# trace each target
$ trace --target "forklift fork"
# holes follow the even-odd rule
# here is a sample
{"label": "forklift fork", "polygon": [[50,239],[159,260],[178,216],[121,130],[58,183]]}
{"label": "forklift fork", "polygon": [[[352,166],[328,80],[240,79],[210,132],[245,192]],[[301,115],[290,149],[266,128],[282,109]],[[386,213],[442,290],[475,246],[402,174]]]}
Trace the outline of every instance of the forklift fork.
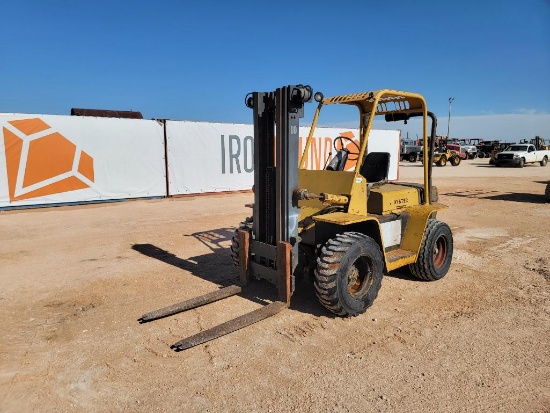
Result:
{"label": "forklift fork", "polygon": [[[291,244],[281,241],[277,250],[278,256],[278,300],[258,309],[181,340],[171,346],[174,351],[181,351],[215,339],[253,324],[270,317],[278,313],[289,306],[291,293],[290,260]],[[213,292],[144,314],[137,320],[141,323],[145,323],[187,311],[238,294],[242,291],[240,286],[231,285]],[[247,231],[239,230],[238,234],[240,247],[239,253],[240,273],[240,280],[242,285],[246,285],[249,280],[248,264],[250,235]]]}

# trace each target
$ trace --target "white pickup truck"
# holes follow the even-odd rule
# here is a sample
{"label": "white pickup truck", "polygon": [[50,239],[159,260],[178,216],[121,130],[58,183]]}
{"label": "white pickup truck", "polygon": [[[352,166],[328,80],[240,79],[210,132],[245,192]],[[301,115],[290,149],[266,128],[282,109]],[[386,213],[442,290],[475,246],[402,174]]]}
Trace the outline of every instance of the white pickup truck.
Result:
{"label": "white pickup truck", "polygon": [[515,144],[509,146],[503,151],[495,155],[494,163],[496,167],[507,165],[521,167],[528,163],[534,163],[539,162],[541,166],[546,166],[547,162],[550,157],[550,150],[536,150],[536,147],[532,144]]}

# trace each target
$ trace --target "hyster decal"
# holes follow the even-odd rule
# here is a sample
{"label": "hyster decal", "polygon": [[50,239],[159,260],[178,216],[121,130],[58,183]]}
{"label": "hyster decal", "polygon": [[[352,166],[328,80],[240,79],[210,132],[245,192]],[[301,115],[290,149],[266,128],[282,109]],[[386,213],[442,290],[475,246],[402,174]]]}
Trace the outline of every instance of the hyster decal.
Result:
{"label": "hyster decal", "polygon": [[7,127],[3,128],[6,163],[10,202],[17,201],[71,191],[90,187],[94,181],[94,175],[93,158],[59,133],[52,130],[50,126],[38,118],[9,121]]}

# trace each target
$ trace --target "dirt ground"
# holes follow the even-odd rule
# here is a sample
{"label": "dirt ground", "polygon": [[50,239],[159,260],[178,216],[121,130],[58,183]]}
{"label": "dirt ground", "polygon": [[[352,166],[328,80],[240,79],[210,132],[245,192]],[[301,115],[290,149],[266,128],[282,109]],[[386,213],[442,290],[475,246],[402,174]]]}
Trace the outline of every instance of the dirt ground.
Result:
{"label": "dirt ground", "polygon": [[[550,267],[549,239],[550,205],[544,202],[545,185],[550,179],[550,167],[528,166],[522,169],[489,167],[486,160],[472,160],[455,167],[434,168],[434,182],[438,187],[441,201],[451,207],[437,216],[451,226],[456,247],[449,275],[436,283],[416,280],[404,269],[385,275],[378,299],[364,315],[347,319],[332,317],[317,301],[311,283],[299,282],[290,309],[245,329],[180,353],[168,347],[182,338],[256,308],[275,297],[275,288],[261,282],[253,283],[245,294],[151,323],[139,324],[136,320],[144,313],[237,282],[237,273],[230,262],[229,241],[234,227],[251,212],[244,205],[252,201],[252,193],[231,194],[20,211],[0,212],[0,325],[0,412],[149,412],[153,411],[216,412],[550,412]],[[402,162],[400,179],[420,183],[422,167]]]}

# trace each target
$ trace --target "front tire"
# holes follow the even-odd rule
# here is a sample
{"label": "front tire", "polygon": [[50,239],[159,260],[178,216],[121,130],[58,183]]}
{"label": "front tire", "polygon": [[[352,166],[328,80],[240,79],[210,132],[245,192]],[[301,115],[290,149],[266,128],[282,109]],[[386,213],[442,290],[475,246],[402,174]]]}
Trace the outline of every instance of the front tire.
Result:
{"label": "front tire", "polygon": [[354,316],[365,312],[372,304],[377,296],[381,286],[384,265],[383,256],[379,246],[374,239],[363,234],[355,232],[345,232],[330,239],[323,245],[317,259],[317,266],[315,270],[315,287],[318,299],[328,310],[337,315],[344,316]]}
{"label": "front tire", "polygon": [[452,260],[453,248],[453,240],[452,233],[449,227],[446,223],[433,219],[429,219],[427,225],[418,257],[416,263],[409,265],[409,269],[414,276],[422,280],[433,281],[443,278],[447,273]]}
{"label": "front tire", "polygon": [[436,163],[436,165],[442,167],[446,165],[447,161],[447,160],[446,156],[442,155],[444,156],[441,156],[440,160]]}
{"label": "front tire", "polygon": [[521,158],[518,165],[519,168],[523,168],[525,164],[525,162],[524,158]]}
{"label": "front tire", "polygon": [[415,153],[410,153],[408,156],[408,160],[409,162],[413,162],[413,163],[417,161],[417,154]]}
{"label": "front tire", "polygon": [[548,161],[547,157],[545,156],[540,163],[540,166],[543,167],[547,165],[547,161]]}

